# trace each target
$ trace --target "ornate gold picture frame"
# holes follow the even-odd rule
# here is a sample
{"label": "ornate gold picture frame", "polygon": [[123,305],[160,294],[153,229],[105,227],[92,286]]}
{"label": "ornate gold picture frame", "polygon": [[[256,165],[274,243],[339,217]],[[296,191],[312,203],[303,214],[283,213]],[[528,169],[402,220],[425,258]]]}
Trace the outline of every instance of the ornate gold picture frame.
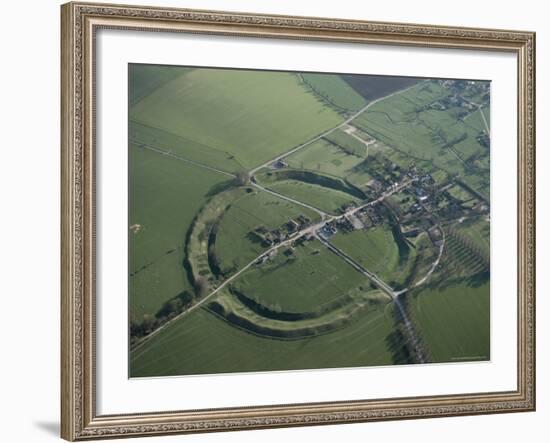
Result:
{"label": "ornate gold picture frame", "polygon": [[[535,34],[531,32],[297,17],[85,3],[76,2],[63,5],[61,9],[62,35],[61,45],[62,105],[62,172],[61,183],[62,197],[61,408],[61,436],[70,441],[91,439],[328,424],[527,411],[535,410]],[[119,415],[98,415],[96,411],[96,251],[100,246],[96,237],[96,208],[95,123],[96,107],[95,36],[99,29],[185,33],[229,36],[403,46],[429,48],[467,49],[514,53],[517,57],[517,160],[518,225],[517,240],[517,389],[503,392],[485,392],[448,395],[310,403],[139,413],[129,411]]]}

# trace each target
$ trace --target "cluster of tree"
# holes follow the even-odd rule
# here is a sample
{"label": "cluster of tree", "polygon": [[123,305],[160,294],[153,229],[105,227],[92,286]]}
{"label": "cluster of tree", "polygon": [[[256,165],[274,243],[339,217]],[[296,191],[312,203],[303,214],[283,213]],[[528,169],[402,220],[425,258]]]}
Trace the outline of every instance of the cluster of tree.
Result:
{"label": "cluster of tree", "polygon": [[131,345],[141,338],[149,334],[182,312],[192,304],[195,297],[191,292],[185,290],[173,298],[165,303],[154,315],[148,314],[144,314],[140,319],[132,318],[130,322],[130,335]]}
{"label": "cluster of tree", "polygon": [[483,266],[485,270],[490,268],[490,254],[488,248],[484,248],[474,242],[471,238],[460,232],[456,229],[451,226],[448,230],[449,235],[453,237],[457,242],[461,246],[469,252],[473,258],[480,262]]}
{"label": "cluster of tree", "polygon": [[246,171],[242,170],[244,171],[238,171],[235,176],[235,182],[237,186],[243,186],[248,185],[251,179],[250,174]]}

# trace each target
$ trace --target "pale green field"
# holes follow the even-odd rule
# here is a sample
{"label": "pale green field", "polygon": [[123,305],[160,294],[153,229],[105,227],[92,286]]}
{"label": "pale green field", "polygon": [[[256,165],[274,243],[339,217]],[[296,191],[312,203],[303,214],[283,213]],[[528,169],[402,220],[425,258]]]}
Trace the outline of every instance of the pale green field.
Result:
{"label": "pale green field", "polygon": [[[338,124],[342,119],[333,109],[317,100],[299,81],[296,75],[287,73],[209,69],[196,69],[183,76],[178,77],[157,89],[130,109],[130,119],[184,138],[195,144],[201,145],[233,155],[244,168],[249,169],[309,139],[321,132]],[[173,149],[180,152],[176,144]]]}

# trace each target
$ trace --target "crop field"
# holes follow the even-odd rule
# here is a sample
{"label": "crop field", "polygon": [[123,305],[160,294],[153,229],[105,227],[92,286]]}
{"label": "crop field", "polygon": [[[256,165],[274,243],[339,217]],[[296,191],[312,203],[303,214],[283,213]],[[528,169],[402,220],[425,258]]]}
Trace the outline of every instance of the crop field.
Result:
{"label": "crop field", "polygon": [[230,156],[234,156],[245,168],[253,167],[311,138],[324,130],[335,126],[343,119],[335,111],[321,103],[300,84],[297,76],[286,73],[208,69],[198,69],[178,77],[158,88],[133,106],[130,113],[131,120],[184,138],[198,145],[225,152]]}
{"label": "crop field", "polygon": [[251,232],[260,227],[271,230],[279,228],[291,219],[304,215],[314,222],[320,218],[316,212],[275,196],[266,192],[254,190],[233,203],[225,212],[217,230],[215,248],[222,270],[233,269],[239,269],[267,248],[262,246],[258,236],[252,236]]}
{"label": "crop field", "polygon": [[318,241],[314,240],[305,243],[291,250],[282,251],[266,266],[250,270],[237,279],[234,285],[237,289],[266,306],[277,306],[278,310],[285,312],[293,312],[312,311],[360,286],[368,287],[369,283],[364,276],[344,263],[336,256],[321,245]]}
{"label": "crop field", "polygon": [[131,297],[130,303],[132,315],[140,317],[144,314],[153,314],[161,307],[163,303],[189,287],[182,264],[186,233],[196,213],[205,202],[211,188],[224,181],[224,177],[216,173],[199,169],[180,161],[176,161],[157,153],[131,145],[130,160],[131,181],[130,190],[129,234],[130,240],[130,258],[129,262]]}
{"label": "crop field", "polygon": [[489,287],[487,283],[477,287],[457,283],[441,288],[435,288],[425,289],[414,296],[410,305],[413,317],[422,332],[422,336],[436,361],[447,362],[457,362],[469,360],[486,360],[490,358],[490,331],[489,314],[490,304]]}
{"label": "crop field", "polygon": [[128,147],[129,151],[129,365],[131,377],[224,373],[488,360],[490,354],[489,325],[490,245],[490,179],[489,83],[476,81],[159,66],[130,64],[129,69]]}
{"label": "crop field", "polygon": [[357,111],[367,104],[366,100],[359,94],[344,80],[340,76],[326,75],[320,74],[308,73],[302,75],[304,82],[319,96],[333,106],[338,110],[349,111]]}
{"label": "crop field", "polygon": [[371,366],[408,363],[401,352],[403,341],[393,333],[393,322],[390,315],[381,307],[368,313],[347,327],[336,332],[299,340],[288,341],[265,338],[254,335],[235,327],[209,312],[201,309],[173,324],[161,334],[154,337],[131,357],[131,377],[164,376],[184,374],[200,374],[343,367]]}

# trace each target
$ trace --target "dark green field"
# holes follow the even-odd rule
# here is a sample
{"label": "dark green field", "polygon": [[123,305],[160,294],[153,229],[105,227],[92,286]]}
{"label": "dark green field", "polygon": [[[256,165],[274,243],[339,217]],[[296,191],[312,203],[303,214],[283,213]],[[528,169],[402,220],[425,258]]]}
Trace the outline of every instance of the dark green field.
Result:
{"label": "dark green field", "polygon": [[490,301],[488,283],[478,287],[474,287],[461,284],[453,284],[443,288],[435,289],[425,289],[415,294],[411,302],[412,314],[422,332],[423,338],[430,350],[435,361],[444,362],[452,362],[490,359]]}

